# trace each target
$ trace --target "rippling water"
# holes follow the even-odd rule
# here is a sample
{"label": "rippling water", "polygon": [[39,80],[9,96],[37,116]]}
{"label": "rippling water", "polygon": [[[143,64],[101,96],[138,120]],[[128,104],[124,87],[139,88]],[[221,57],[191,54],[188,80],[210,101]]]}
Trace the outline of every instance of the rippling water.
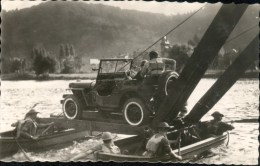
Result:
{"label": "rippling water", "polygon": [[[39,103],[36,108],[40,113],[39,117],[49,117],[50,113],[61,113],[61,106],[60,101],[62,94],[66,93],[66,88],[68,87],[68,83],[74,81],[62,81],[2,81],[1,86],[1,94],[0,111],[1,115],[0,120],[0,131],[5,131],[13,128],[9,125],[19,119],[23,119],[25,114],[35,103]],[[256,123],[233,123],[235,129],[230,132],[230,139],[228,147],[222,146],[212,150],[216,156],[202,159],[196,162],[210,164],[219,164],[223,163],[228,164],[258,164],[258,133],[259,135],[258,129],[259,125]],[[239,80],[212,109],[202,120],[207,120],[211,119],[210,114],[215,111],[219,111],[225,115],[224,121],[243,119],[258,118],[259,114],[258,110],[259,102],[259,84],[258,80]],[[51,150],[46,152],[36,153],[27,153],[33,160],[46,161],[62,161],[71,156],[87,148],[88,149],[101,141],[99,140],[93,139],[79,143],[74,142],[74,144],[63,149],[59,150]],[[191,96],[188,101],[188,108],[192,108],[194,105],[210,87],[215,81],[215,79],[203,79],[199,84]],[[18,153],[13,156],[2,160],[8,161],[12,160],[21,161],[25,160],[22,153]]]}

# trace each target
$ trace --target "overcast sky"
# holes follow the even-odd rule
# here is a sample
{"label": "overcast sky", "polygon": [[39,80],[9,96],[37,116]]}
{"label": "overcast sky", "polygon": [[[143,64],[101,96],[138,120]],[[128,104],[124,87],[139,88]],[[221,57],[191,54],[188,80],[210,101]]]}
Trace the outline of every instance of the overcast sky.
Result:
{"label": "overcast sky", "polygon": [[[102,1],[96,2],[98,1],[88,1],[90,2],[83,1],[86,3],[90,3],[99,4],[101,3],[107,5],[119,7],[123,9],[127,9],[143,11],[156,13],[160,13],[168,15],[173,15],[179,13],[185,13],[199,9],[200,7],[204,5],[205,4],[199,3],[190,3],[184,2],[180,3],[176,2],[161,2],[159,3],[155,1],[150,2],[140,1],[105,1],[107,2]],[[19,1],[1,0],[2,8],[3,9],[8,11],[11,10],[26,8],[36,5],[37,5],[44,2],[40,0],[32,1],[25,0],[23,1]]]}

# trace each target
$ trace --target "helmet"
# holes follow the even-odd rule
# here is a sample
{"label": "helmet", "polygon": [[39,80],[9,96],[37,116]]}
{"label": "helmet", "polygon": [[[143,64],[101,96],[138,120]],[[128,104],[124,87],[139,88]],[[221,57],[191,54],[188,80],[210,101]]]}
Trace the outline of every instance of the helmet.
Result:
{"label": "helmet", "polygon": [[211,115],[214,117],[223,117],[224,115],[217,111],[216,111]]}
{"label": "helmet", "polygon": [[151,51],[149,54],[150,59],[158,58],[158,53],[155,51]]}
{"label": "helmet", "polygon": [[103,139],[101,140],[112,140],[112,134],[109,132],[105,132],[103,133],[101,138]]}
{"label": "helmet", "polygon": [[169,124],[165,122],[160,122],[162,123],[159,123],[157,127],[163,129],[169,129],[170,128]]}
{"label": "helmet", "polygon": [[30,114],[36,114],[40,112],[38,112],[34,109],[31,109],[30,111],[26,113],[27,115]]}

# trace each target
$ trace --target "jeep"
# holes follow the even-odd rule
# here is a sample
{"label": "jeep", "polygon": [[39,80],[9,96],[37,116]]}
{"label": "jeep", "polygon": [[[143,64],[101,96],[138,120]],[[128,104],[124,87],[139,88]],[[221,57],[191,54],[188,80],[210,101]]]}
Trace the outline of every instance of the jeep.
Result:
{"label": "jeep", "polygon": [[135,78],[137,66],[133,64],[133,59],[101,59],[98,68],[92,70],[97,70],[97,75],[96,80],[88,83],[84,83],[78,82],[69,84],[69,88],[72,92],[72,94],[67,94],[63,95],[63,100],[61,100],[64,116],[69,119],[88,119],[88,117],[84,117],[82,113],[86,112],[95,111],[101,113],[109,114],[114,113],[119,114],[129,125],[136,126],[147,124],[155,114],[161,102],[166,95],[173,84],[174,80],[178,78],[178,75],[175,71],[175,61],[167,58],[162,58],[165,63],[165,69],[163,73],[158,76],[152,76],[148,73],[142,78]]}

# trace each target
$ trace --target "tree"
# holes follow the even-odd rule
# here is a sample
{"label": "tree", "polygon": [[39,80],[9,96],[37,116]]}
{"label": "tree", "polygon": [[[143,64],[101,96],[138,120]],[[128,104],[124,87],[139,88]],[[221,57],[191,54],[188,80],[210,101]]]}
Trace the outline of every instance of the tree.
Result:
{"label": "tree", "polygon": [[74,59],[75,59],[75,63],[74,61],[75,65],[74,63],[76,71],[79,72],[82,66],[82,56],[77,55]]}
{"label": "tree", "polygon": [[38,76],[45,73],[51,73],[55,71],[55,69],[56,61],[48,55],[48,52],[43,48],[36,50],[35,53],[33,63],[33,68],[34,70],[36,75]]}
{"label": "tree", "polygon": [[193,39],[188,41],[188,45],[195,47],[197,46],[200,40],[198,36],[197,35],[196,33],[193,37]]}
{"label": "tree", "polygon": [[16,72],[20,72],[20,71],[22,68],[22,60],[19,58],[16,57],[12,59],[11,60],[10,66],[11,64],[10,68],[10,72],[13,72],[11,73]]}
{"label": "tree", "polygon": [[69,44],[67,44],[65,50],[66,57],[63,59],[62,60],[62,67],[63,65],[62,73],[74,73],[76,69],[77,70],[79,71],[81,67],[82,63],[81,65],[81,60],[82,60],[80,56],[77,56],[75,51],[73,45]]}
{"label": "tree", "polygon": [[75,72],[75,68],[74,67],[75,61],[73,56],[69,56],[68,58],[67,56],[63,63],[64,67],[64,70],[63,68],[62,73],[74,73]]}
{"label": "tree", "polygon": [[62,71],[63,67],[63,66],[62,62],[66,55],[66,53],[65,48],[63,44],[60,45],[59,59],[59,71]]}
{"label": "tree", "polygon": [[65,54],[67,58],[70,54],[70,47],[68,43],[65,48]]}
{"label": "tree", "polygon": [[65,57],[66,53],[65,52],[65,48],[63,44],[61,44],[60,47],[59,58],[61,59]]}
{"label": "tree", "polygon": [[176,60],[176,68],[177,72],[181,72],[182,69],[188,60],[189,58],[189,56],[188,51],[189,53],[191,48],[185,45],[173,45],[171,50],[169,54],[169,58]]}
{"label": "tree", "polygon": [[75,56],[76,56],[75,52],[74,47],[73,45],[70,45],[70,52],[69,50],[70,54],[70,55]]}

